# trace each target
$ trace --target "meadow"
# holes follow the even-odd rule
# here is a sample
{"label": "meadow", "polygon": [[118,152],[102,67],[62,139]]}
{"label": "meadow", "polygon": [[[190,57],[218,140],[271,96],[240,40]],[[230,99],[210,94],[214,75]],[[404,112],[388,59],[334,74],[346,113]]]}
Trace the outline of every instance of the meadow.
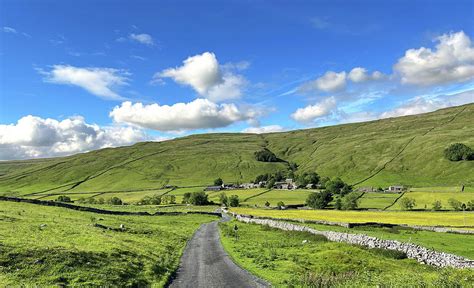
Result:
{"label": "meadow", "polygon": [[[406,192],[401,199],[406,198],[410,198],[414,199],[416,204],[413,209],[432,209],[433,203],[440,200],[443,210],[453,210],[453,207],[449,203],[449,199],[455,199],[463,203],[467,203],[470,201],[474,201],[474,193],[470,192]],[[389,208],[389,210],[399,210],[400,206],[396,204]]]}
{"label": "meadow", "polygon": [[349,211],[327,210],[282,210],[260,209],[236,207],[229,210],[239,214],[251,215],[265,217],[292,219],[317,220],[322,220],[334,222],[349,223],[361,223],[372,222],[392,224],[401,224],[427,226],[462,227],[474,228],[474,212],[468,212],[461,213],[457,212],[437,212],[403,211]]}
{"label": "meadow", "polygon": [[[221,240],[225,249],[235,262],[255,275],[267,280],[275,287],[469,287],[474,281],[474,271],[470,269],[463,270],[447,269],[442,269],[420,264],[411,259],[404,259],[404,254],[378,249],[368,249],[357,246],[327,241],[324,237],[303,232],[290,232],[278,230],[265,226],[235,222],[220,223]],[[233,229],[234,224],[238,225],[237,236]]]}
{"label": "meadow", "polygon": [[[160,287],[164,286],[172,272],[177,269],[181,255],[187,240],[191,237],[200,224],[216,220],[216,216],[200,215],[158,216],[117,216],[75,211],[62,208],[42,206],[31,204],[0,201],[0,286],[4,287],[21,285],[33,287],[66,286],[116,286],[139,287],[149,286]],[[120,225],[124,225],[124,229],[120,229]]]}

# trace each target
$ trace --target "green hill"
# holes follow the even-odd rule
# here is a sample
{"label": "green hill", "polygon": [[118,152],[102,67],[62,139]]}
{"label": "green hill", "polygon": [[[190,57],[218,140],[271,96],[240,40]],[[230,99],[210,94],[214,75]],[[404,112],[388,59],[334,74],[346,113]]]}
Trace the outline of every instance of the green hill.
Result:
{"label": "green hill", "polygon": [[[474,161],[450,162],[443,157],[443,149],[451,143],[460,142],[474,148],[474,104],[439,110],[431,113],[359,123],[260,135],[235,133],[195,135],[162,142],[146,142],[127,147],[111,148],[60,158],[0,162],[0,194],[25,195],[33,193],[115,191],[127,190],[156,189],[167,185],[190,186],[206,186],[219,176],[227,182],[244,182],[252,180],[259,174],[287,169],[287,160],[299,165],[298,172],[314,171],[323,176],[339,176],[345,181],[358,186],[385,186],[393,184],[402,184],[414,187],[433,186],[474,186]],[[284,161],[268,163],[255,161],[254,152],[267,148]]]}

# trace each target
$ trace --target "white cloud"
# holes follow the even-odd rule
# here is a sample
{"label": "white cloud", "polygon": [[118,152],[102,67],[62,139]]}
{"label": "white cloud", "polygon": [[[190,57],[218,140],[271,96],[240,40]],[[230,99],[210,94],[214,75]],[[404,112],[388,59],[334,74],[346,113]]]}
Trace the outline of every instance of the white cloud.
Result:
{"label": "white cloud", "polygon": [[329,115],[336,107],[336,101],[335,97],[328,97],[314,105],[310,105],[303,108],[298,109],[290,116],[295,120],[302,123],[307,124],[314,122],[317,119]]}
{"label": "white cloud", "polygon": [[[133,41],[139,42],[139,43],[147,45],[152,46],[154,45],[154,41],[151,35],[145,33],[137,34],[133,33],[129,35],[128,38]],[[124,39],[120,38],[121,40],[116,39],[119,41],[124,41]]]}
{"label": "white cloud", "polygon": [[339,91],[345,88],[346,86],[346,72],[342,72],[338,73],[332,71],[328,71],[322,76],[312,82],[313,87],[319,90],[326,92],[332,92]]}
{"label": "white cloud", "polygon": [[435,39],[439,42],[434,50],[428,48],[422,47],[418,49],[410,49],[406,51],[404,57],[400,58],[394,66],[394,70],[400,74],[402,83],[426,86],[468,81],[474,79],[474,49],[472,46],[470,38],[462,31],[455,33],[445,34]]}
{"label": "white cloud", "polygon": [[131,127],[101,127],[97,125],[86,123],[83,117],[73,117],[60,121],[49,118],[45,119],[38,117],[30,115],[20,118],[16,124],[4,125],[0,125],[0,160],[44,157],[61,156],[108,147],[127,145],[140,141],[151,140],[142,130]]}
{"label": "white cloud", "polygon": [[355,68],[354,68],[349,72],[348,77],[352,82],[359,83],[374,80],[380,80],[384,78],[384,74],[379,71],[375,71],[371,73],[373,74],[369,74],[365,68],[361,67],[357,67]]}
{"label": "white cloud", "polygon": [[170,78],[179,84],[191,86],[199,95],[217,102],[227,100],[240,98],[242,94],[242,89],[248,83],[243,76],[232,73],[232,70],[243,70],[248,66],[248,62],[240,62],[236,64],[227,63],[221,66],[218,61],[214,53],[206,52],[202,54],[189,57],[183,61],[183,65],[179,67],[166,69],[161,72],[155,74],[152,82],[156,82],[164,78]]}
{"label": "white cloud", "polygon": [[54,65],[51,71],[47,72],[40,70],[40,73],[46,76],[45,81],[58,84],[74,85],[82,88],[95,95],[106,99],[115,100],[123,100],[124,98],[118,94],[115,90],[117,87],[127,85],[129,79],[126,77],[129,75],[125,71],[111,68],[97,68],[91,67],[87,68],[83,68],[66,65]]}
{"label": "white cloud", "polygon": [[7,33],[11,33],[16,34],[17,32],[17,30],[11,27],[3,26],[5,27],[2,27],[3,32]]}
{"label": "white cloud", "polygon": [[137,126],[162,131],[181,131],[198,129],[215,128],[224,127],[239,121],[252,120],[257,115],[252,111],[241,112],[235,104],[217,104],[205,99],[197,99],[188,103],[177,103],[170,106],[166,105],[153,104],[147,105],[140,103],[123,102],[120,106],[117,106],[109,113],[116,123],[126,123]]}
{"label": "white cloud", "polygon": [[249,127],[243,130],[242,129],[242,133],[252,133],[259,134],[264,133],[281,132],[285,130],[284,128],[279,125],[268,125],[270,126],[254,127]]}

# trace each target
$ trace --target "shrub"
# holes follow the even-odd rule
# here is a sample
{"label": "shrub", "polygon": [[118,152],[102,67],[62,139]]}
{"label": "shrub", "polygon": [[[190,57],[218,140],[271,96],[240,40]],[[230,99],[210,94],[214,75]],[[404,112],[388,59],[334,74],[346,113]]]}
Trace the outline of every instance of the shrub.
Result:
{"label": "shrub", "polygon": [[334,208],[337,210],[341,210],[342,208],[342,202],[340,198],[337,198],[335,202]]}
{"label": "shrub", "polygon": [[219,202],[221,205],[228,206],[229,204],[229,200],[228,198],[224,192],[222,192],[219,196]]}
{"label": "shrub", "polygon": [[474,152],[471,148],[464,144],[460,143],[456,143],[452,144],[444,150],[444,154],[447,159],[451,161],[470,160],[474,160]]}
{"label": "shrub", "polygon": [[70,197],[63,195],[61,195],[57,197],[56,201],[59,202],[72,202],[70,198]]}
{"label": "shrub", "polygon": [[333,198],[331,193],[326,190],[318,193],[310,193],[307,198],[306,201],[306,205],[315,209],[322,209],[326,207]]}
{"label": "shrub", "polygon": [[269,207],[270,206],[270,202],[268,201],[266,201],[265,204],[266,207]]}
{"label": "shrub", "polygon": [[236,195],[232,195],[229,197],[229,201],[228,201],[230,206],[233,207],[238,207],[239,205],[239,197]]}
{"label": "shrub", "polygon": [[279,201],[277,204],[277,207],[281,209],[283,207],[285,207],[285,203],[283,201]]}
{"label": "shrub", "polygon": [[404,198],[400,199],[400,207],[404,210],[412,210],[416,204],[415,199],[408,197],[402,197]]}
{"label": "shrub", "polygon": [[161,197],[161,203],[164,204],[176,204],[176,196],[174,195],[165,195]]}
{"label": "shrub", "polygon": [[397,259],[406,259],[407,257],[406,253],[399,251],[386,249],[378,248],[372,248],[368,250],[374,253],[388,258]]}
{"label": "shrub", "polygon": [[265,148],[265,149],[258,151],[254,153],[255,158],[257,161],[266,162],[277,162],[278,160],[278,159],[274,153],[269,150]]}
{"label": "shrub", "polygon": [[183,204],[187,204],[190,203],[191,193],[189,192],[187,192],[183,194],[183,198],[182,202]]}
{"label": "shrub", "polygon": [[194,205],[205,205],[209,204],[208,197],[208,196],[205,192],[201,191],[197,192],[193,192],[191,195],[190,199],[190,203]]}
{"label": "shrub", "polygon": [[342,202],[342,209],[347,210],[354,210],[358,208],[358,202],[359,194],[354,192],[352,192],[343,197]]}
{"label": "shrub", "polygon": [[470,200],[467,204],[467,210],[474,211],[474,200]]}
{"label": "shrub", "polygon": [[453,198],[449,198],[451,199],[448,199],[448,203],[454,210],[458,211],[462,210],[462,203],[459,201]]}
{"label": "shrub", "polygon": [[439,200],[435,200],[437,201],[433,202],[432,207],[434,211],[438,211],[442,209],[442,205],[440,201]]}

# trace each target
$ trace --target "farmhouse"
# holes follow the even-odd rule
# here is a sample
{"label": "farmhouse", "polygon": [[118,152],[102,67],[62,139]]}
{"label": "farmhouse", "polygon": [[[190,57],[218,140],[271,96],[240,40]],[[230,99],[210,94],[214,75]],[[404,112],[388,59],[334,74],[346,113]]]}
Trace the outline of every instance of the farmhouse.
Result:
{"label": "farmhouse", "polygon": [[277,189],[281,189],[288,190],[294,189],[296,188],[293,184],[285,182],[276,182],[273,187],[273,188]]}
{"label": "farmhouse", "polygon": [[245,189],[259,188],[259,184],[251,183],[244,183],[240,186]]}
{"label": "farmhouse", "polygon": [[209,186],[205,188],[205,191],[219,191],[224,189],[224,187],[220,186]]}
{"label": "farmhouse", "polygon": [[397,185],[393,186],[389,186],[387,190],[386,191],[386,192],[390,192],[399,193],[405,190],[405,187],[401,185]]}

